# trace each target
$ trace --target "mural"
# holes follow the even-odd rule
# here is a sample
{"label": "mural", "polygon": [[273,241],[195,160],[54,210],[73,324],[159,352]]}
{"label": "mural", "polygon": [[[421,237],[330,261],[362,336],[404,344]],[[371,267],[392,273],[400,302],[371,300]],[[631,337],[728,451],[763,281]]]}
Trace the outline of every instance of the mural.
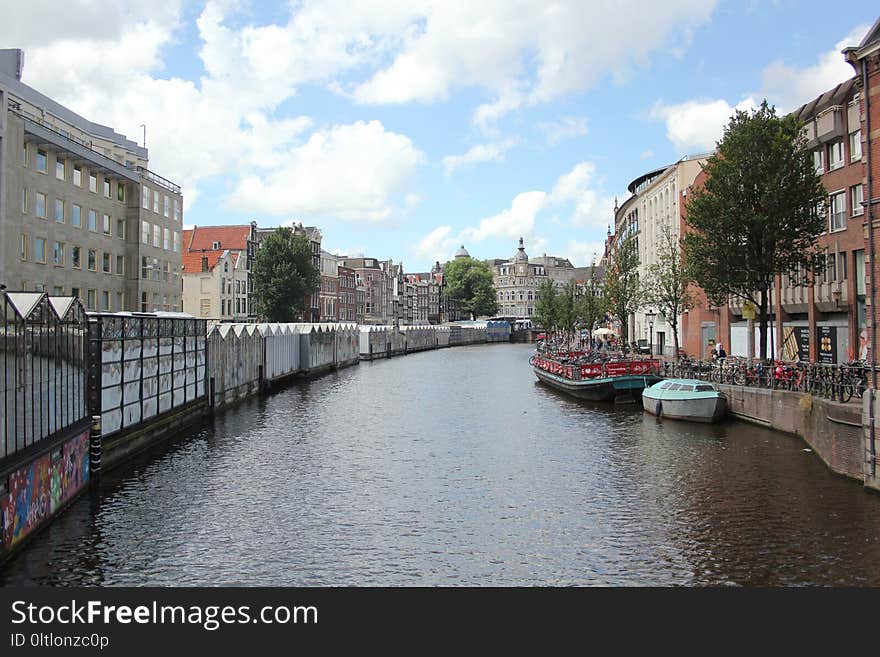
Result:
{"label": "mural", "polygon": [[89,431],[85,431],[60,446],[60,458],[57,452],[53,463],[53,453],[48,453],[9,475],[7,491],[0,498],[0,536],[4,550],[8,550],[55,513],[59,508],[88,483],[89,473]]}

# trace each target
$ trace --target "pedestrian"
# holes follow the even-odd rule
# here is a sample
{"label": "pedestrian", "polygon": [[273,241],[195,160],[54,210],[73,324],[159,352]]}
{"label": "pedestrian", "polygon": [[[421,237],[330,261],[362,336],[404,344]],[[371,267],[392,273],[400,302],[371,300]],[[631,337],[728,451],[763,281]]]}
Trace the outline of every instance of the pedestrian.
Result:
{"label": "pedestrian", "polygon": [[723,345],[719,342],[716,346],[716,355],[718,360],[723,361],[726,357],[726,352],[723,347]]}

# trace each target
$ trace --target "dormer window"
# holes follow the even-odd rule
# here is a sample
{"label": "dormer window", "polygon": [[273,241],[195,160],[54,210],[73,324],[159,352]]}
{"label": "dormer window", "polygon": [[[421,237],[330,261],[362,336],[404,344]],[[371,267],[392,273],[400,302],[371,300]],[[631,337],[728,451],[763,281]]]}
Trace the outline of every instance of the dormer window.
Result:
{"label": "dormer window", "polygon": [[220,242],[218,241],[214,241],[212,244],[212,249],[215,250],[219,250],[220,248]]}

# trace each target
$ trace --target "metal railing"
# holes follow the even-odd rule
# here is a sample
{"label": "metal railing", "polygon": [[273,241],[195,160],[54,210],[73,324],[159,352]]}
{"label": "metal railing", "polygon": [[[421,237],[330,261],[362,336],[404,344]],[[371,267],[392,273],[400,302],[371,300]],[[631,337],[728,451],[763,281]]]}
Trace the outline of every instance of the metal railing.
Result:
{"label": "metal railing", "polygon": [[854,398],[860,399],[867,388],[871,365],[863,362],[836,365],[800,362],[787,362],[757,363],[750,365],[745,359],[727,358],[720,362],[695,361],[684,359],[675,362],[669,361],[664,364],[663,375],[669,378],[689,378],[734,385],[788,390],[805,393],[845,403]]}
{"label": "metal railing", "polygon": [[3,312],[0,321],[1,359],[4,374],[0,387],[0,467],[15,460],[13,456],[41,442],[50,440],[69,427],[81,422],[88,417],[87,396],[87,354],[86,345],[87,319],[80,301],[72,297],[49,297],[46,293],[1,291],[0,306]]}

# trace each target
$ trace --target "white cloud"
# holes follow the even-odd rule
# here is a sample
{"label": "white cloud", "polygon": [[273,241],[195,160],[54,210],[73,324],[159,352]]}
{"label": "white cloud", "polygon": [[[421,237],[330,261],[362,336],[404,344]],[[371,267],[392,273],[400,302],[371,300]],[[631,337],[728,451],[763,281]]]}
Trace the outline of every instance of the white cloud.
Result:
{"label": "white cloud", "polygon": [[452,231],[452,226],[444,225],[434,229],[415,245],[412,250],[416,257],[423,262],[445,262],[451,259],[453,251],[456,247],[457,243],[457,239],[449,237]]}
{"label": "white cloud", "polygon": [[227,201],[235,209],[278,216],[294,214],[354,220],[381,221],[392,216],[398,196],[405,197],[407,182],[425,157],[406,136],[386,131],[379,121],[337,126],[313,133],[306,143],[287,152],[283,164],[257,175],[250,175],[241,180]]}
{"label": "white cloud", "polygon": [[554,145],[565,139],[582,136],[587,134],[586,117],[564,117],[554,122],[540,123],[538,127],[545,133],[546,140],[549,145]]}
{"label": "white cloud", "polygon": [[839,84],[853,77],[855,71],[845,60],[840,51],[845,47],[858,44],[864,37],[871,25],[861,25],[855,28],[832,48],[820,54],[816,64],[803,68],[790,66],[780,60],[774,61],[763,70],[761,78],[762,91],[761,95],[777,106],[780,114],[787,113],[810,101]]}
{"label": "white cloud", "polygon": [[573,206],[571,221],[573,225],[580,227],[604,227],[613,221],[613,197],[604,194],[597,188],[595,179],[596,167],[592,162],[580,162],[571,171],[559,177],[550,195],[550,202],[557,204],[572,202]]}
{"label": "white cloud", "polygon": [[499,143],[494,143],[482,144],[474,146],[462,155],[447,156],[442,159],[442,164],[447,175],[451,175],[457,168],[471,166],[478,163],[493,161],[503,161],[506,151],[515,145],[516,141],[510,138]]}
{"label": "white cloud", "polygon": [[756,108],[757,104],[753,98],[746,98],[733,108],[726,100],[690,101],[676,105],[668,105],[658,102],[650,111],[650,118],[665,120],[668,137],[678,151],[682,153],[689,153],[713,150],[723,135],[723,129],[736,110],[748,110]]}
{"label": "white cloud", "polygon": [[547,195],[544,191],[531,191],[518,194],[512,201],[511,207],[495,215],[481,220],[476,228],[470,227],[463,230],[461,236],[463,240],[479,242],[492,237],[499,237],[516,238],[530,233],[534,230],[536,214],[545,206]]}
{"label": "white cloud", "polygon": [[561,255],[571,261],[574,266],[579,267],[590,266],[602,256],[604,252],[604,242],[600,241],[584,242],[579,242],[575,240],[569,240],[563,250]]}
{"label": "white cloud", "polygon": [[650,149],[643,151],[640,155],[640,159],[648,159],[654,156],[654,152]]}

